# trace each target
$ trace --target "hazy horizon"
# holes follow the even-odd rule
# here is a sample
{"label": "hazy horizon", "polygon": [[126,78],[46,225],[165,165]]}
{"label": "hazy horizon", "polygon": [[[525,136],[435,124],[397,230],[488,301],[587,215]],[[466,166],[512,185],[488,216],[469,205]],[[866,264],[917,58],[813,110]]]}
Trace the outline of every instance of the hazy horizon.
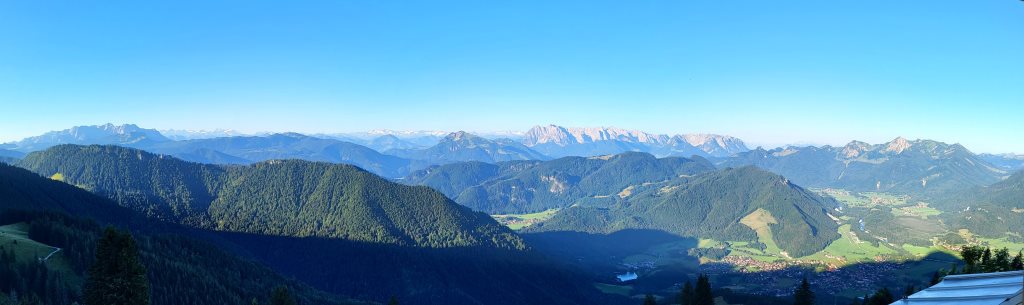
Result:
{"label": "hazy horizon", "polygon": [[308,135],[353,135],[379,131],[403,132],[418,133],[439,132],[448,133],[462,131],[493,138],[499,138],[503,135],[511,135],[520,136],[534,126],[555,125],[568,128],[579,127],[586,128],[591,127],[616,128],[630,130],[636,130],[653,134],[673,136],[679,134],[713,134],[736,137],[744,142],[748,148],[753,149],[760,147],[766,149],[771,149],[789,146],[795,146],[799,147],[810,146],[818,147],[827,145],[835,147],[841,147],[853,141],[865,142],[871,144],[881,144],[890,142],[898,137],[902,137],[908,140],[933,140],[950,144],[960,144],[975,153],[1003,154],[1007,153],[1016,154],[1022,153],[1015,151],[980,151],[957,141],[947,141],[940,139],[915,137],[903,135],[894,135],[890,137],[871,140],[857,138],[843,141],[829,143],[825,142],[814,142],[797,140],[792,142],[778,143],[769,143],[746,139],[742,137],[730,134],[697,131],[691,132],[663,132],[637,129],[620,126],[576,126],[553,123],[531,125],[525,128],[516,130],[482,130],[464,129],[452,130],[430,129],[403,129],[381,128],[361,130],[327,131],[268,130],[255,130],[251,131],[229,128],[196,129],[182,128],[159,128],[133,122],[80,124],[49,130],[28,136],[12,140],[0,140],[0,144],[20,141],[26,138],[41,135],[47,132],[60,131],[79,126],[97,126],[107,124],[120,125],[133,124],[141,128],[158,130],[162,132],[169,131],[206,132],[229,131],[245,136],[257,136],[282,133],[298,133]]}
{"label": "hazy horizon", "polygon": [[807,143],[839,145],[855,140],[881,144],[898,136],[963,144],[974,152],[1023,153],[1024,73],[1024,6],[1018,1],[949,1],[923,4],[887,1],[829,2],[818,1],[729,3],[718,1],[623,3],[611,1],[524,2],[488,4],[460,1],[418,3],[336,2],[303,3],[178,1],[167,3],[129,2],[96,4],[71,2],[54,7],[42,2],[7,2],[0,5],[0,102],[7,115],[0,122],[0,142],[9,142],[48,131],[109,122],[134,123],[147,128],[326,133],[380,129],[470,131],[523,130],[539,124],[588,127],[609,126],[664,134],[709,133],[737,136],[752,147]]}

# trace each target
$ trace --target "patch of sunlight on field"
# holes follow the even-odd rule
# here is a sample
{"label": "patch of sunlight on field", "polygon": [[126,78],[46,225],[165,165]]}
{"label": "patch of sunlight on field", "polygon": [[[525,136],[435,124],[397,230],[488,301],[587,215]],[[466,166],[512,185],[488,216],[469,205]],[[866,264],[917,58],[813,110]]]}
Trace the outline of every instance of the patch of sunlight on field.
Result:
{"label": "patch of sunlight on field", "polygon": [[[29,224],[25,223],[17,223],[8,225],[0,226],[0,244],[4,249],[13,250],[19,263],[36,263],[40,258],[45,257],[54,251],[56,248],[33,240],[28,237]],[[57,271],[73,276],[70,265],[64,258],[62,252],[57,252],[46,261],[47,266]],[[76,276],[71,280],[79,280]]]}
{"label": "patch of sunlight on field", "polygon": [[917,218],[927,219],[931,216],[936,216],[942,214],[942,211],[929,207],[927,203],[920,203],[913,206],[909,206],[891,209],[893,215],[898,217],[902,216],[919,217]]}
{"label": "patch of sunlight on field", "polygon": [[874,261],[876,256],[892,254],[897,254],[896,250],[892,249],[881,243],[876,247],[869,242],[861,241],[848,223],[839,227],[840,238],[833,242],[823,250],[811,255],[800,258],[823,261],[834,262],[840,265],[858,262],[870,261]]}
{"label": "patch of sunlight on field", "polygon": [[594,286],[603,293],[608,294],[614,294],[618,295],[627,296],[627,297],[631,295],[633,289],[631,285],[625,285],[621,286],[601,283],[595,283]]}
{"label": "patch of sunlight on field", "polygon": [[765,244],[766,248],[763,252],[784,257],[789,257],[777,245],[774,240],[772,232],[769,225],[778,223],[771,213],[766,210],[760,208],[741,219],[740,223],[749,227],[755,231],[758,237],[758,241]]}
{"label": "patch of sunlight on field", "polygon": [[491,215],[495,220],[513,230],[518,230],[549,219],[555,215],[560,209],[550,209],[542,212],[523,214],[511,214]]}

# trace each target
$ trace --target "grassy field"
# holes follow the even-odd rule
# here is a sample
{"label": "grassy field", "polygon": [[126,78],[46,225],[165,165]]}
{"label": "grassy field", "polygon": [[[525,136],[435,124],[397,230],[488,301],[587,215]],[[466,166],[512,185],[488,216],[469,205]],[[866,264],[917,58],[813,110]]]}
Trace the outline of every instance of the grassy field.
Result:
{"label": "grassy field", "polygon": [[[769,225],[778,223],[771,213],[762,209],[758,209],[740,220],[740,223],[749,227],[755,231],[758,237],[758,241],[765,244],[767,248],[761,253],[769,256],[788,257],[786,253],[778,247],[774,240],[773,234]],[[760,250],[751,248],[749,250],[762,252]]]}
{"label": "grassy field", "polygon": [[891,206],[902,206],[907,204],[911,197],[904,195],[899,195],[877,192],[866,192],[858,193],[840,189],[824,188],[826,189],[811,189],[821,195],[830,196],[848,206],[855,207]]}
{"label": "grassy field", "polygon": [[838,265],[843,265],[852,263],[874,261],[876,256],[897,254],[896,250],[892,249],[881,243],[879,243],[877,247],[868,242],[860,240],[849,224],[843,224],[839,229],[841,237],[837,240],[833,242],[822,251],[799,259],[836,263]]}
{"label": "grassy field", "polygon": [[894,208],[891,210],[894,216],[905,216],[916,217],[924,219],[927,219],[931,216],[937,216],[943,213],[942,211],[929,207],[927,203],[918,203],[917,205]]}
{"label": "grassy field", "polygon": [[625,296],[630,296],[633,290],[632,286],[628,285],[621,286],[601,283],[595,283],[594,286],[599,290],[604,293],[609,294],[615,294]]}
{"label": "grassy field", "polygon": [[36,242],[28,238],[27,233],[28,229],[28,225],[23,223],[0,226],[0,245],[6,249],[13,249],[16,256],[16,260],[20,263],[26,263],[35,261],[37,257],[43,257],[52,252],[54,248],[47,245]]}
{"label": "grassy field", "polygon": [[[5,249],[13,249],[18,263],[36,263],[39,258],[45,257],[54,251],[56,248],[40,243],[28,238],[28,233],[29,226],[25,223],[18,223],[2,226],[0,226],[0,245]],[[69,264],[65,261],[61,252],[57,252],[46,261],[47,266],[53,269],[69,275],[74,276]]]}
{"label": "grassy field", "polygon": [[490,215],[498,222],[514,230],[518,230],[540,222],[549,219],[557,213],[560,209],[551,209],[541,212],[526,214],[516,214]]}

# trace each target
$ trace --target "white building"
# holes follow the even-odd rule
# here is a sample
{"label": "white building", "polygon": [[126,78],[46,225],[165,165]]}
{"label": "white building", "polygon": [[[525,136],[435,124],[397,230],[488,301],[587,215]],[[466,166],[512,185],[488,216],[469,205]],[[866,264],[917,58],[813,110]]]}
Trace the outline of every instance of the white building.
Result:
{"label": "white building", "polygon": [[940,283],[911,295],[907,298],[898,300],[890,305],[1022,305],[1022,288],[1024,288],[1024,271],[1005,272],[957,275],[946,276]]}

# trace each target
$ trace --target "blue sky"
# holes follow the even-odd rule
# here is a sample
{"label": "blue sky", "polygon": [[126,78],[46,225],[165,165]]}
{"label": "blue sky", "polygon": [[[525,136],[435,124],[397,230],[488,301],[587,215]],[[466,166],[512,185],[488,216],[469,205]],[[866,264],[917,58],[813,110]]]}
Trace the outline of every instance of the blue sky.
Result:
{"label": "blue sky", "polygon": [[792,143],[842,144],[854,139],[878,143],[900,136],[962,143],[976,152],[1024,152],[1024,2],[1014,0],[928,1],[549,1],[201,1],[2,1],[0,9],[0,143],[80,124],[133,123],[152,128],[201,129],[230,128],[245,131],[343,132],[382,128],[490,131],[527,129],[533,125],[554,123],[569,126],[614,126],[660,133],[708,132],[735,135],[756,146]]}

